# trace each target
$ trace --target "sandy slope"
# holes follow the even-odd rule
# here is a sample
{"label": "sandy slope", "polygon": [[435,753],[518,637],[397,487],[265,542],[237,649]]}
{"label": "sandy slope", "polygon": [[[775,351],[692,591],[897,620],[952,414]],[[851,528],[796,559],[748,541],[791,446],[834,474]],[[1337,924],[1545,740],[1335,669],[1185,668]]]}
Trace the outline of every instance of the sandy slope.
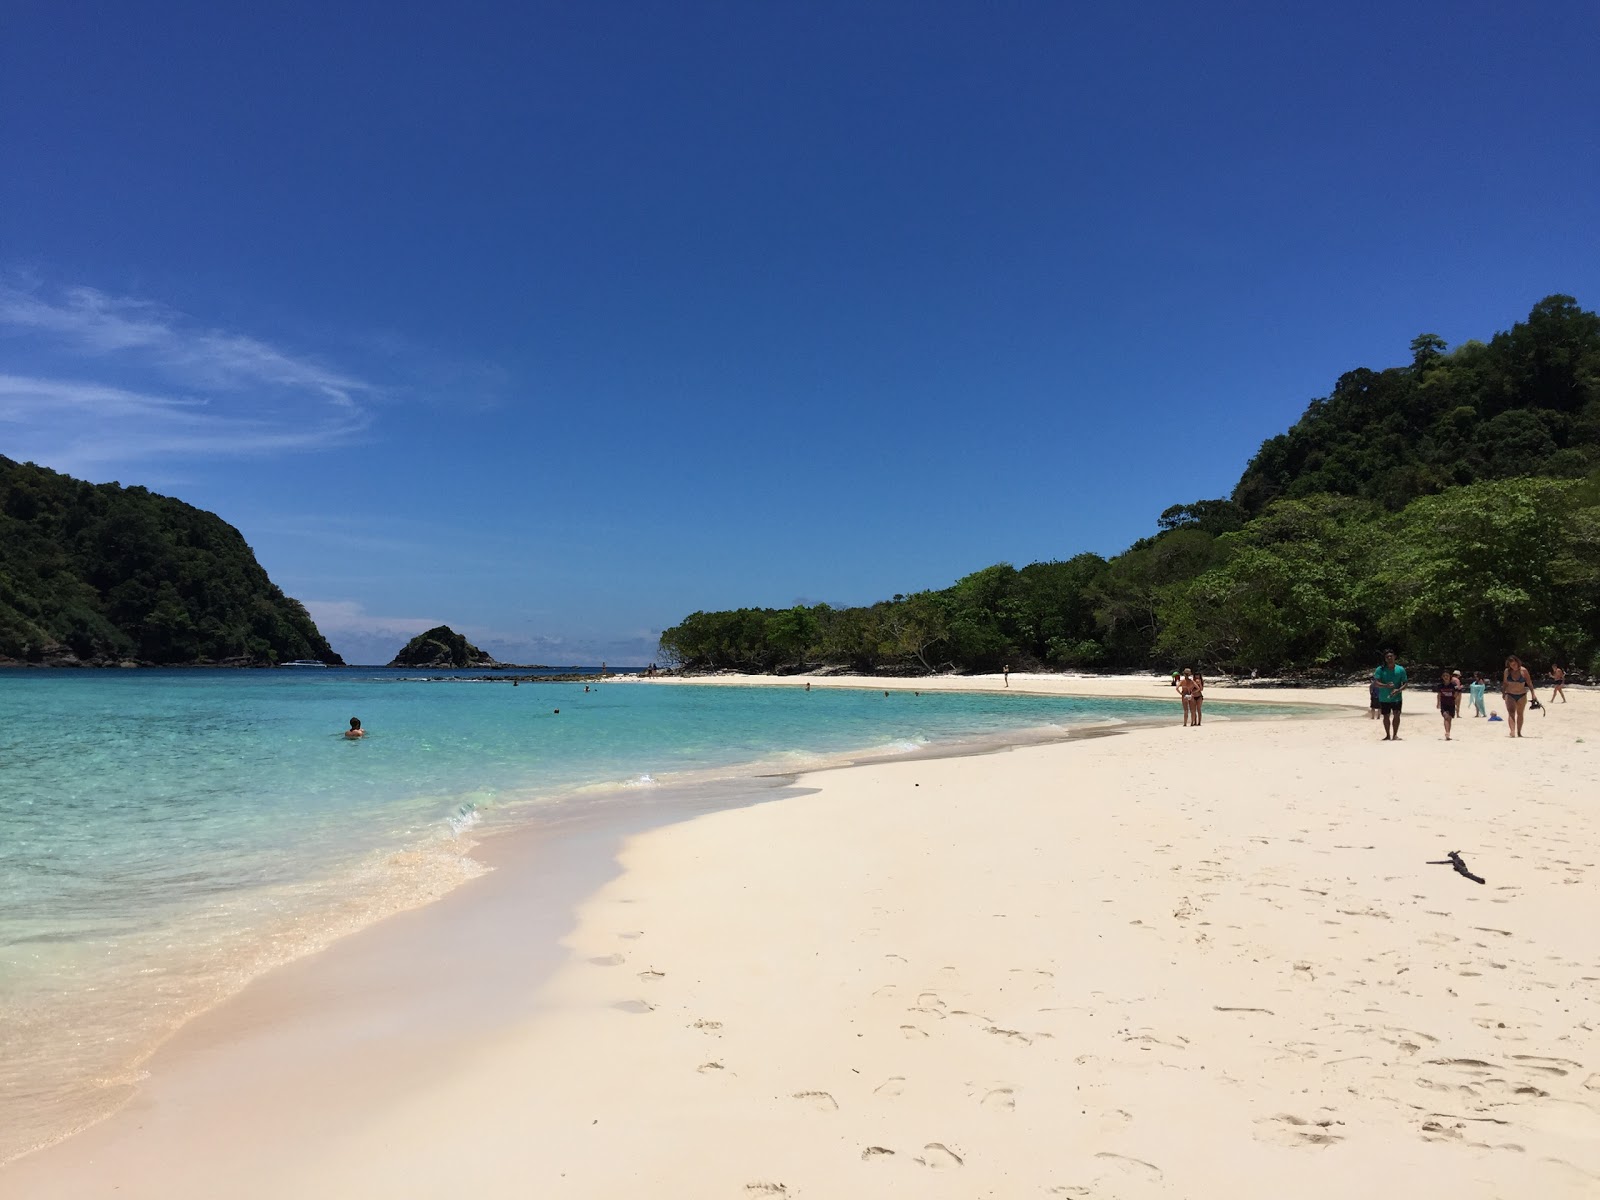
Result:
{"label": "sandy slope", "polygon": [[[1211,722],[963,759],[890,763],[812,775],[804,795],[646,832],[626,844],[622,873],[582,904],[566,963],[496,1035],[430,1064],[426,1086],[389,1086],[322,1133],[303,1121],[292,1140],[249,1152],[165,1121],[154,1144],[125,1118],[0,1173],[2,1195],[879,1197],[884,1196],[1600,1196],[1600,873],[1596,869],[1600,694],[1578,692],[1514,743],[1501,725],[1465,719],[1447,745],[1432,714],[1411,712],[1402,743],[1383,744],[1363,711],[1323,721]],[[251,1094],[250,1068],[222,1039],[197,1077],[211,1079],[207,1129],[227,1128],[227,1093]],[[1459,848],[1483,885],[1427,861]],[[517,955],[516,913],[500,911],[493,937]],[[470,1013],[475,980],[460,979],[459,1002]],[[317,1103],[314,1062],[301,1100]]]}

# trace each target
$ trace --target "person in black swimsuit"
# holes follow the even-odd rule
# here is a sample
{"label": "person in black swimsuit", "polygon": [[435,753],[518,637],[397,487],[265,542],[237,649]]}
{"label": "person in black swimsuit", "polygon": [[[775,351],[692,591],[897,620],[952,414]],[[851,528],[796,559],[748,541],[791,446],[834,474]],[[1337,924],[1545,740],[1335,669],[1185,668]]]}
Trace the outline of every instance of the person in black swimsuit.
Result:
{"label": "person in black swimsuit", "polygon": [[1518,657],[1512,654],[1506,660],[1501,689],[1506,708],[1510,737],[1521,738],[1525,712],[1534,681],[1531,674]]}
{"label": "person in black swimsuit", "polygon": [[1459,679],[1449,671],[1444,671],[1437,695],[1437,703],[1443,719],[1445,740],[1452,740],[1451,735],[1452,724],[1459,703],[1460,687]]}

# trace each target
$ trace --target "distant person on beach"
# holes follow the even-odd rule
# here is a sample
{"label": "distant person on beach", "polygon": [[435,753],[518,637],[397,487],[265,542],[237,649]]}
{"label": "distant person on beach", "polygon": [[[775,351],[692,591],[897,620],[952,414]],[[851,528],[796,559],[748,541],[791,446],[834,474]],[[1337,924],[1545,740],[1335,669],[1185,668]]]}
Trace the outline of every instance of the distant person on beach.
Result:
{"label": "distant person on beach", "polygon": [[1557,664],[1553,664],[1551,669],[1552,685],[1551,704],[1559,696],[1563,703],[1567,702],[1564,692],[1565,671]]}
{"label": "distant person on beach", "polygon": [[1459,676],[1447,671],[1443,673],[1437,696],[1437,704],[1443,720],[1445,740],[1452,740],[1451,733],[1452,722],[1457,713],[1460,685]]}
{"label": "distant person on beach", "polygon": [[1454,669],[1451,674],[1455,689],[1455,709],[1454,716],[1459,718],[1463,696],[1465,692],[1461,672]]}
{"label": "distant person on beach", "polygon": [[1003,677],[1004,685],[1007,689],[1009,686],[1009,664],[1005,664],[1003,667]]}
{"label": "distant person on beach", "polygon": [[1369,719],[1376,720],[1380,716],[1379,685],[1374,678],[1369,688],[1369,699],[1370,703],[1369,714]]}
{"label": "distant person on beach", "polygon": [[1190,704],[1192,715],[1192,726],[1197,727],[1201,724],[1204,686],[1203,675],[1199,670],[1195,670],[1190,679]]}
{"label": "distant person on beach", "polygon": [[366,732],[362,727],[360,719],[356,717],[351,717],[348,729],[344,731],[343,736],[347,739],[354,740],[366,737]]}
{"label": "distant person on beach", "polygon": [[1178,692],[1182,707],[1182,724],[1186,727],[1190,724],[1192,708],[1190,691],[1191,671],[1187,668],[1175,677],[1175,686]]}
{"label": "distant person on beach", "polygon": [[1469,688],[1469,692],[1474,709],[1474,717],[1481,718],[1486,715],[1485,702],[1486,682],[1482,673],[1478,672]]}
{"label": "distant person on beach", "polygon": [[1383,740],[1398,740],[1402,705],[1402,695],[1407,677],[1405,668],[1397,663],[1394,651],[1385,651],[1384,662],[1374,673],[1374,681],[1378,687],[1378,695],[1381,717],[1385,733]]}
{"label": "distant person on beach", "polygon": [[1501,691],[1505,704],[1509,729],[1508,736],[1521,737],[1526,707],[1534,685],[1533,677],[1517,656],[1512,655],[1507,658],[1503,675]]}
{"label": "distant person on beach", "polygon": [[808,694],[811,689],[811,684],[808,680],[804,685],[804,689]]}

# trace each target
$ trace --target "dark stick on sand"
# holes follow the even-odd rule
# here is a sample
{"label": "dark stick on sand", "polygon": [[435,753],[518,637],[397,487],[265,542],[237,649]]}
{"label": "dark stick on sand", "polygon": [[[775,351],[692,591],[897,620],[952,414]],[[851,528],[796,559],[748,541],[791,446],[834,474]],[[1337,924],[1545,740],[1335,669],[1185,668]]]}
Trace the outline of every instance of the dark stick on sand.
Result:
{"label": "dark stick on sand", "polygon": [[1456,872],[1479,884],[1485,884],[1485,879],[1471,872],[1458,851],[1450,851],[1445,860],[1430,860],[1428,865],[1451,865]]}

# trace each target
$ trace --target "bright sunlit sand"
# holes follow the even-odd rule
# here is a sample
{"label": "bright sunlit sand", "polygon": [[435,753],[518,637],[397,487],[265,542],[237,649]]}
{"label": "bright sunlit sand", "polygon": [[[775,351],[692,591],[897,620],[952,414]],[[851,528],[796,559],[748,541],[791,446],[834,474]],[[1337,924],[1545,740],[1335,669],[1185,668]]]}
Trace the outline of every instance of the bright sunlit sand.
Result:
{"label": "bright sunlit sand", "polygon": [[[504,839],[484,850],[495,870],[430,907],[389,920],[265,979],[179,1036],[154,1059],[139,1098],[110,1121],[0,1171],[4,1196],[925,1196],[1246,1197],[1383,1195],[1591,1196],[1600,1188],[1600,1056],[1593,1009],[1600,959],[1588,914],[1600,910],[1595,860],[1596,694],[1578,688],[1512,742],[1501,723],[1463,717],[1450,744],[1420,695],[1397,744],[1382,743],[1361,689],[1236,691],[1243,698],[1351,705],[1337,717],[1229,722],[1221,702],[1199,730],[1172,726],[977,756],[882,763],[805,775],[780,800],[627,835],[616,876],[604,878],[616,830],[577,831],[562,844]],[[1160,696],[1149,676],[1106,682],[1011,676],[1011,687]],[[1433,862],[1455,849],[1483,884]],[[857,680],[855,686],[928,690],[938,682]]]}

